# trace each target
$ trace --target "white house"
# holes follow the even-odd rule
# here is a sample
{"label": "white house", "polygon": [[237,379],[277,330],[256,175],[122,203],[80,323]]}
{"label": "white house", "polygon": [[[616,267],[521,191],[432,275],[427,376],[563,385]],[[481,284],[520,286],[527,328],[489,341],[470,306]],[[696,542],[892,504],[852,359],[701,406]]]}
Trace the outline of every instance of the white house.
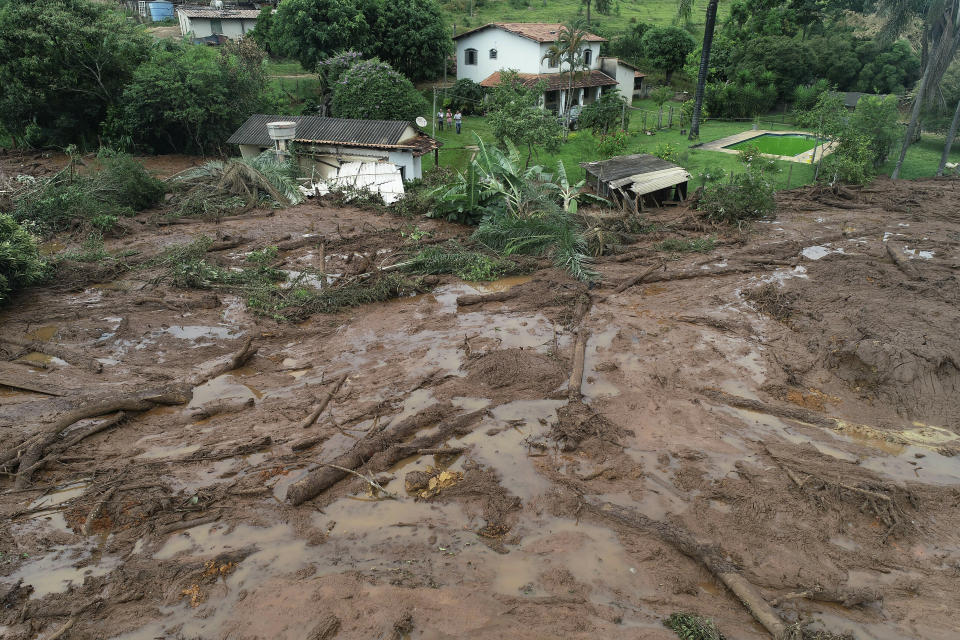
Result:
{"label": "white house", "polygon": [[253,158],[266,150],[275,148],[268,132],[267,123],[279,121],[292,121],[296,123],[294,139],[301,166],[317,178],[328,179],[336,177],[341,167],[349,163],[391,163],[399,168],[402,179],[410,180],[422,177],[422,156],[438,149],[441,144],[406,121],[366,120],[331,118],[315,116],[287,116],[254,114],[228,139],[227,144],[238,144],[243,158]]}
{"label": "white house", "polygon": [[254,28],[260,13],[260,8],[218,8],[207,6],[184,6],[176,8],[182,36],[197,39],[210,38],[214,36],[223,36],[233,39],[238,39]]}
{"label": "white house", "polygon": [[600,67],[602,71],[616,80],[621,95],[628,100],[645,96],[646,90],[644,83],[646,75],[636,67],[619,59],[610,57],[600,57]]}
{"label": "white house", "polygon": [[[525,84],[532,86],[541,81],[547,83],[543,100],[545,108],[562,112],[568,102],[568,93],[573,105],[583,105],[595,101],[605,88],[620,85],[619,81],[601,68],[600,46],[606,39],[589,32],[585,37],[583,55],[584,69],[578,74],[571,92],[566,70],[550,64],[545,57],[550,46],[555,43],[563,25],[559,23],[491,23],[455,36],[457,51],[457,79],[468,78],[486,87],[496,86],[500,81],[500,71],[516,70]],[[633,95],[633,67],[629,71],[631,78],[627,83],[625,66],[622,94],[628,97]],[[619,63],[610,68],[620,70]]]}

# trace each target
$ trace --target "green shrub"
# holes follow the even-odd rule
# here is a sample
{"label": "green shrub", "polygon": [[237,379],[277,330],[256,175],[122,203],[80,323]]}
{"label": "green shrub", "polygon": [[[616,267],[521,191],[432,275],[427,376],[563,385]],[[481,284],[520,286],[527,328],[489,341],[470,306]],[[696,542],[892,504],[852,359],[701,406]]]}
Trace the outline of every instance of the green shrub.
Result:
{"label": "green shrub", "polygon": [[625,152],[628,135],[626,131],[621,130],[600,135],[597,144],[597,151],[604,157],[610,157]]}
{"label": "green shrub", "polygon": [[659,143],[654,150],[653,155],[666,161],[676,163],[679,159],[679,148],[673,144],[664,142],[666,143]]}
{"label": "green shrub", "polygon": [[40,282],[46,277],[47,265],[41,257],[35,239],[11,216],[0,213],[0,305],[5,304],[16,291]]}
{"label": "green shrub", "polygon": [[821,95],[830,89],[828,81],[824,79],[820,79],[810,85],[805,85],[797,86],[794,90],[794,104],[793,106],[796,111],[806,111],[812,109],[817,103]]}
{"label": "green shrub", "polygon": [[616,129],[628,129],[630,111],[624,109],[625,104],[623,98],[617,89],[603,93],[600,99],[584,107],[579,115],[579,128],[590,128],[595,136],[608,133]]}
{"label": "green shrub", "polygon": [[714,117],[727,118],[750,118],[762,113],[769,112],[775,105],[777,98],[777,89],[772,74],[764,73],[756,80],[715,83],[708,84],[705,91],[705,103],[709,111]]}
{"label": "green shrub", "polygon": [[409,80],[386,63],[374,58],[357,62],[341,75],[333,90],[332,113],[335,117],[342,118],[392,120],[413,120],[418,116],[429,111],[430,107],[425,98],[417,91]]}
{"label": "green shrub", "polygon": [[730,224],[738,224],[743,221],[762,218],[771,214],[777,206],[774,197],[775,188],[773,182],[760,167],[748,166],[748,171],[734,175],[732,183],[717,183],[707,184],[704,188],[697,207],[706,218],[712,221]]}
{"label": "green shrub", "polygon": [[82,175],[76,174],[72,164],[52,178],[39,181],[35,188],[19,196],[14,206],[13,215],[19,222],[31,221],[44,231],[49,232],[91,224],[103,230],[113,226],[119,216],[133,216],[135,212],[157,204],[164,197],[165,185],[149,174],[144,167],[128,155],[102,150],[99,156],[102,166],[101,170]]}

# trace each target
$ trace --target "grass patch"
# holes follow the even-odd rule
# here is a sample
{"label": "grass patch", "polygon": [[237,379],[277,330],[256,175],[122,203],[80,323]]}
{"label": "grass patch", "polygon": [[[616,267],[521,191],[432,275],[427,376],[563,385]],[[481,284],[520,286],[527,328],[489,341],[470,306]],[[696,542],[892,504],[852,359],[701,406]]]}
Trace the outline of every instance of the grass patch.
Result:
{"label": "grass patch", "polygon": [[715,249],[717,242],[715,236],[706,236],[702,238],[689,239],[669,238],[661,242],[654,245],[654,250],[679,253],[695,252],[696,253],[706,253]]}
{"label": "grass patch", "polygon": [[[480,6],[476,3],[453,0],[444,3],[444,7],[456,27],[457,33],[491,22],[567,22],[579,17],[585,17],[585,8],[580,0],[528,0],[524,3],[513,0],[492,0]],[[662,26],[671,25],[677,11],[676,0],[646,0],[642,2],[625,0],[614,4],[610,15],[601,15],[594,9],[591,13],[592,23],[601,25],[605,32],[626,30],[632,26],[631,20]],[[695,39],[702,39],[702,28],[703,12],[694,10],[694,24]],[[721,24],[729,14],[730,5],[721,3],[718,9],[717,21]]]}
{"label": "grass patch", "polygon": [[726,640],[713,621],[698,615],[690,613],[679,612],[671,614],[664,624],[673,631],[683,640]]}

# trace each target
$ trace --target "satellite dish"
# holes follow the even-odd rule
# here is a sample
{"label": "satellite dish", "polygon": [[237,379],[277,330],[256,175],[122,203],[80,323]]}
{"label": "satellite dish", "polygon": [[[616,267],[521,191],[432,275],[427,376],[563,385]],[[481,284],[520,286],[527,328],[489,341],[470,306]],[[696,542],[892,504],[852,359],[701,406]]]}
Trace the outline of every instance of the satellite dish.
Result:
{"label": "satellite dish", "polygon": [[415,121],[418,126],[422,127],[426,127],[427,123],[427,121],[424,117],[420,116],[418,117],[417,117]]}

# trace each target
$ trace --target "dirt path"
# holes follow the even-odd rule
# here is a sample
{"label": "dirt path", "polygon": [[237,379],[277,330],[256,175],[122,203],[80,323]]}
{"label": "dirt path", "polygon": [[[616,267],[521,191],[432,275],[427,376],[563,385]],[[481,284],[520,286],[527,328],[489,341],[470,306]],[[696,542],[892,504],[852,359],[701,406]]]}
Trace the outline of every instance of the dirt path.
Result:
{"label": "dirt path", "polygon": [[[0,337],[49,343],[79,362],[1,344],[0,381],[57,391],[57,396],[0,385],[0,428],[5,450],[39,432],[72,409],[155,389],[188,388],[187,398],[126,410],[122,419],[58,452],[32,474],[30,489],[13,491],[13,477],[0,478],[0,635],[10,639],[48,637],[66,627],[68,638],[676,638],[662,621],[679,610],[712,617],[728,638],[770,637],[735,596],[683,546],[693,539],[724,569],[753,587],[787,624],[801,618],[860,639],[955,638],[960,597],[960,280],[960,183],[946,180],[911,182],[880,181],[851,202],[798,191],[782,194],[778,218],[724,239],[711,254],[661,254],[644,239],[634,261],[599,260],[604,286],[592,290],[551,269],[482,286],[441,277],[432,292],[285,325],[253,315],[237,296],[152,284],[153,271],[131,271],[116,281],[31,291],[0,315]],[[149,252],[204,234],[243,241],[217,255],[228,264],[242,264],[246,252],[311,232],[326,238],[326,272],[347,273],[398,251],[411,228],[396,217],[304,205],[267,218],[164,227],[138,225],[107,249]],[[290,488],[361,449],[357,471],[297,507],[286,499]],[[307,245],[281,254],[284,270],[317,264],[318,251]],[[580,335],[585,336],[581,403],[568,388]],[[55,450],[98,425],[92,418],[73,425],[50,446]],[[618,295],[612,290],[663,257],[666,266]],[[250,356],[240,367],[207,380],[251,339]],[[466,233],[453,225],[418,221],[434,238]],[[502,292],[493,302],[457,305],[464,296]]]}

